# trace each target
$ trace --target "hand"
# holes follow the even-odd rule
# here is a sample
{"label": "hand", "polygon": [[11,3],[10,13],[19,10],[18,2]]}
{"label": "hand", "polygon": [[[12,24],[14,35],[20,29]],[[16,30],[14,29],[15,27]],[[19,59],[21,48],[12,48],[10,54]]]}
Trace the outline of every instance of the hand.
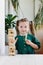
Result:
{"label": "hand", "polygon": [[17,37],[15,41],[15,38],[14,40],[15,45],[18,39]]}
{"label": "hand", "polygon": [[16,40],[14,38],[10,37],[9,40],[10,43],[16,43],[18,39],[17,37]]}
{"label": "hand", "polygon": [[26,44],[30,45],[32,42],[30,40],[26,40]]}
{"label": "hand", "polygon": [[37,49],[38,49],[38,46],[29,40],[26,40],[26,44],[30,45],[32,48]]}

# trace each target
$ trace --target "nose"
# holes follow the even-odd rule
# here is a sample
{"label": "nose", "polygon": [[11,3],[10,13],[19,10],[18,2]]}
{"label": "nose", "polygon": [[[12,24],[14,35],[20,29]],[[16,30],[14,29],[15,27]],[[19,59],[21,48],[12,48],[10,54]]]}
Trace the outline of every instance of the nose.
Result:
{"label": "nose", "polygon": [[22,31],[25,31],[27,29],[23,28]]}

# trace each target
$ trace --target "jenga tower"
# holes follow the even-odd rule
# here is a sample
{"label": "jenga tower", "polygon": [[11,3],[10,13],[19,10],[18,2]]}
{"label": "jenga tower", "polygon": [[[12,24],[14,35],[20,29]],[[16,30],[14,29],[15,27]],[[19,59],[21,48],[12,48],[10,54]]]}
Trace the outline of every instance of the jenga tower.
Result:
{"label": "jenga tower", "polygon": [[15,49],[14,38],[14,30],[12,29],[8,29],[8,42],[9,48],[8,52],[9,50],[9,55],[12,56],[16,55],[15,54]]}

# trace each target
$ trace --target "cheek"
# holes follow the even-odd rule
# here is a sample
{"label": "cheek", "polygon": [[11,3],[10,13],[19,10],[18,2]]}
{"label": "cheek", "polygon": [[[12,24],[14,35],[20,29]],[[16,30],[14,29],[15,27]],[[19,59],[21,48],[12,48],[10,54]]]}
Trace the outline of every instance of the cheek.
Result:
{"label": "cheek", "polygon": [[21,31],[21,29],[22,28],[18,27],[18,30]]}
{"label": "cheek", "polygon": [[29,30],[30,29],[26,29],[27,33]]}
{"label": "cheek", "polygon": [[28,26],[26,30],[28,31],[26,32],[30,31],[29,27]]}

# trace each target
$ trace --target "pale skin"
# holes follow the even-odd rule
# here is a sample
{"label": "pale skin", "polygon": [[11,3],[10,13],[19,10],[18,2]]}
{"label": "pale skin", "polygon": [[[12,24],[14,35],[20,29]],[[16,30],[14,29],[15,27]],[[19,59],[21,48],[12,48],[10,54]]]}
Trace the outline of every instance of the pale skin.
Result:
{"label": "pale skin", "polygon": [[30,46],[36,50],[38,49],[38,46],[30,41],[31,40],[26,40],[26,44],[30,45]]}
{"label": "pale skin", "polygon": [[[18,28],[20,36],[21,35],[26,35],[28,33],[29,29],[29,22],[20,22]],[[30,45],[30,46],[36,50],[37,48],[38,50],[38,46],[29,40],[26,40],[26,44]],[[14,39],[15,45],[18,39],[17,37],[15,41]]]}

